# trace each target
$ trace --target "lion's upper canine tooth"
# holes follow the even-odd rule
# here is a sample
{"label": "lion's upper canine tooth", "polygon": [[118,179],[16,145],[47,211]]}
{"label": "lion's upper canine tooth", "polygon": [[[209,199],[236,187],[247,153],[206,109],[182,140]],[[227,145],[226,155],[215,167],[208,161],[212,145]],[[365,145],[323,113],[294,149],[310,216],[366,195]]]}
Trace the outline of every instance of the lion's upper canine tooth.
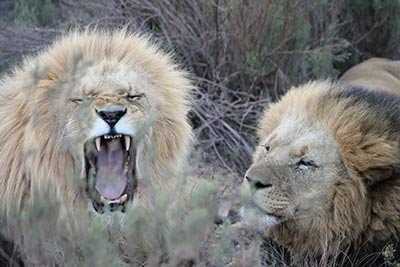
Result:
{"label": "lion's upper canine tooth", "polygon": [[122,195],[119,199],[120,203],[122,203],[126,202],[126,201],[128,197],[128,196],[129,195],[126,194]]}
{"label": "lion's upper canine tooth", "polygon": [[97,151],[100,151],[101,149],[101,137],[96,137],[95,139],[95,143]]}
{"label": "lion's upper canine tooth", "polygon": [[100,202],[105,204],[107,202],[104,196],[100,196]]}
{"label": "lion's upper canine tooth", "polygon": [[125,141],[126,152],[127,151],[129,151],[130,147],[131,140],[130,136],[126,135],[124,135]]}

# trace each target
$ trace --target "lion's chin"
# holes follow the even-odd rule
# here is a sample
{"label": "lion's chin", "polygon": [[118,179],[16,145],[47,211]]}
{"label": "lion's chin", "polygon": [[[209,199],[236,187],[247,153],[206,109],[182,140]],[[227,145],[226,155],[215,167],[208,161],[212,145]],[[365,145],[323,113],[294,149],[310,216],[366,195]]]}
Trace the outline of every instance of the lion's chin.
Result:
{"label": "lion's chin", "polygon": [[268,214],[259,210],[259,209],[252,207],[242,207],[239,212],[240,218],[239,223],[246,228],[252,228],[260,232],[264,232],[265,230],[270,229],[278,225],[282,222],[281,218],[278,216],[273,215],[269,213]]}
{"label": "lion's chin", "polygon": [[87,179],[87,189],[94,208],[97,212],[102,213],[107,210],[112,211],[124,211],[128,200],[132,200],[133,198],[136,185],[135,172],[136,150],[130,136],[121,134],[108,134],[89,139],[84,146],[86,175]]}

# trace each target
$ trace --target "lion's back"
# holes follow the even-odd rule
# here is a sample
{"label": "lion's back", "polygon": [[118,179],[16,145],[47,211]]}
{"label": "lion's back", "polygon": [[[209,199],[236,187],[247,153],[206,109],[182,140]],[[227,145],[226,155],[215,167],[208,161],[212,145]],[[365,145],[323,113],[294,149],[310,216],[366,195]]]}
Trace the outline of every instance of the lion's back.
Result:
{"label": "lion's back", "polygon": [[388,92],[393,94],[400,95],[400,61],[394,61],[382,58],[372,58],[353,67],[344,73],[340,80],[341,81],[354,86],[358,86],[369,89]]}

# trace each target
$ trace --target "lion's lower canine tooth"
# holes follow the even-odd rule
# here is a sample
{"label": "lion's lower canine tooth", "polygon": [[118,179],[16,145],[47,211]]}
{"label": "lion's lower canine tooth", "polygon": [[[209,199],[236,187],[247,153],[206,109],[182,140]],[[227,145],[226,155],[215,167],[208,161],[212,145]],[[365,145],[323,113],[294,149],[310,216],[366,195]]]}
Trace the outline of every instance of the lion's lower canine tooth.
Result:
{"label": "lion's lower canine tooth", "polygon": [[101,137],[96,137],[95,140],[96,147],[97,151],[100,151],[101,147]]}
{"label": "lion's lower canine tooth", "polygon": [[130,147],[130,144],[131,140],[130,136],[126,135],[124,135],[125,141],[126,151],[129,151]]}
{"label": "lion's lower canine tooth", "polygon": [[121,202],[119,203],[124,203],[127,199],[128,198],[127,194],[124,194],[124,195],[120,197],[119,201]]}

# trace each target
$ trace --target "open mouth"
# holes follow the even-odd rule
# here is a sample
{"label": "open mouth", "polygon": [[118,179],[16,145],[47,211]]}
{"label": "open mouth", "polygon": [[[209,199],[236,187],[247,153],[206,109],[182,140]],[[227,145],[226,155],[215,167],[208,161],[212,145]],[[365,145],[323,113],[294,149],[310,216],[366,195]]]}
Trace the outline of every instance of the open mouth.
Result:
{"label": "open mouth", "polygon": [[84,146],[87,183],[87,189],[94,208],[97,212],[102,213],[106,210],[114,211],[119,210],[124,211],[127,202],[133,198],[136,185],[135,172],[135,165],[136,151],[131,136],[120,134],[108,134],[89,139]]}

